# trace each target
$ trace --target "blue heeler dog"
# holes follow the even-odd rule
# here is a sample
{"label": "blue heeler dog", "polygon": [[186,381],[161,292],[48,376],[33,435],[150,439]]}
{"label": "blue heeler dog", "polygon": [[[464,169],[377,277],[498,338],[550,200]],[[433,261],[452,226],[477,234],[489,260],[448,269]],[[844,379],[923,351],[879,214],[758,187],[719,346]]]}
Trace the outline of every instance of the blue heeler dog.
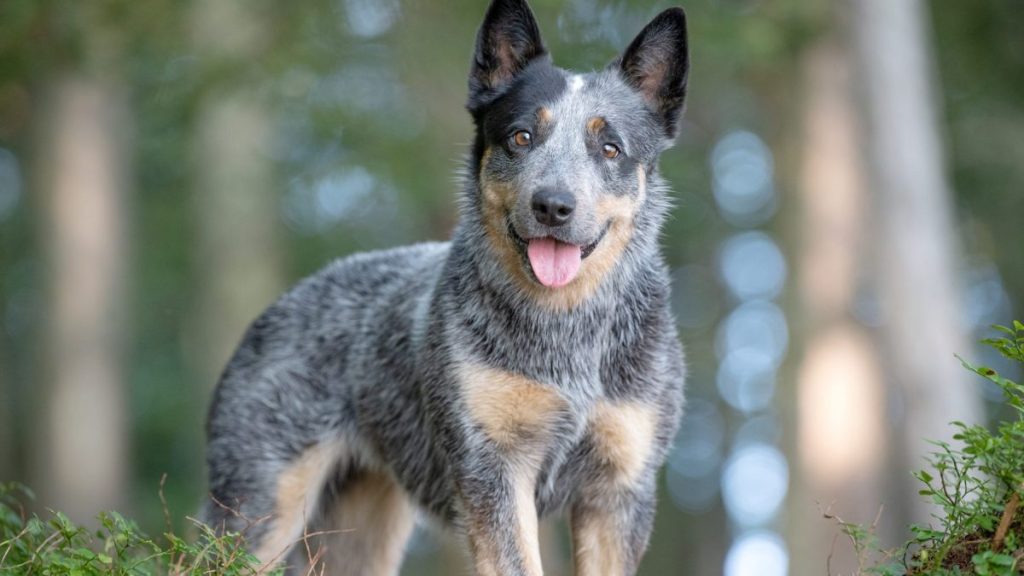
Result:
{"label": "blue heeler dog", "polygon": [[493,0],[479,31],[470,70],[468,107],[476,128],[460,200],[460,220],[451,241],[355,255],[335,262],[296,286],[255,320],[222,375],[207,424],[211,500],[204,517],[219,529],[247,529],[248,544],[262,563],[298,566],[304,533],[338,530],[320,538],[322,564],[334,575],[396,575],[417,514],[464,533],[478,575],[542,575],[538,538],[538,517],[564,510],[570,518],[577,575],[634,575],[647,545],[655,511],[656,477],[677,427],[683,403],[684,360],[670,308],[669,279],[657,242],[669,204],[667,187],[658,172],[658,158],[676,136],[686,93],[688,60],[685,13],[676,7],[658,15],[614,62],[600,72],[575,74],[553,66],[526,0]]}

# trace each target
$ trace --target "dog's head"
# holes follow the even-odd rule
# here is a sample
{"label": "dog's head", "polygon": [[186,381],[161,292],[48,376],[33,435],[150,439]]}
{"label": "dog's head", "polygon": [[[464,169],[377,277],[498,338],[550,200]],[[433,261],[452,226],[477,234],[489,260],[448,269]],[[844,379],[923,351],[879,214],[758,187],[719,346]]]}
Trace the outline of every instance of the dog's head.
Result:
{"label": "dog's head", "polygon": [[476,179],[474,206],[478,206],[489,241],[508,270],[529,292],[558,307],[571,307],[589,296],[618,261],[633,238],[635,217],[648,198],[648,178],[658,158],[675,138],[685,97],[688,69],[686,22],[682,8],[667,9],[649,23],[623,53],[603,70],[582,75],[554,67],[542,41],[537,23],[525,0],[493,0],[479,31],[469,77],[469,108],[477,127],[471,176]]}

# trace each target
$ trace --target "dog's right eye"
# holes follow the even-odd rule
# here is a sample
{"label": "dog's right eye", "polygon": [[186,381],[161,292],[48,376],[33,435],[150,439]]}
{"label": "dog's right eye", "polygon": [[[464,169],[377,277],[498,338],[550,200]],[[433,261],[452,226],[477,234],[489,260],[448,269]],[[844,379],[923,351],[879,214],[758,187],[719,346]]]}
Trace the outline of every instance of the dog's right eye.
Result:
{"label": "dog's right eye", "polygon": [[525,130],[519,130],[513,134],[512,138],[512,142],[517,146],[522,147],[527,147],[531,145],[532,141],[532,134]]}

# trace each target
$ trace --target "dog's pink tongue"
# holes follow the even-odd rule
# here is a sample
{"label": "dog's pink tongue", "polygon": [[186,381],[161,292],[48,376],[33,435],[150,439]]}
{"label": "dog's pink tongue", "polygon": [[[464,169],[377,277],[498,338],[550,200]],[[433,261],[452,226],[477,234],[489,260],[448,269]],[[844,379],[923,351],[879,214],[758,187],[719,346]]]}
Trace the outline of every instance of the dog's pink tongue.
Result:
{"label": "dog's pink tongue", "polygon": [[538,280],[545,286],[555,288],[564,286],[571,282],[577,275],[581,264],[581,248],[576,245],[564,243],[551,238],[530,239],[527,252],[533,271]]}

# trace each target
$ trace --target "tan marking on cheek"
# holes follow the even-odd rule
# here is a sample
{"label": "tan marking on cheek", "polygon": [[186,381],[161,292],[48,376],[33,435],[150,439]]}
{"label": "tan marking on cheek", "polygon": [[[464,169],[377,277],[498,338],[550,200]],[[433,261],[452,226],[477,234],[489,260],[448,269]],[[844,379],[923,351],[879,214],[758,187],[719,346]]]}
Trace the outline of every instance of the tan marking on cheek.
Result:
{"label": "tan marking on cheek", "polygon": [[482,197],[482,217],[486,236],[502,266],[522,285],[530,281],[523,268],[520,256],[508,234],[506,218],[515,200],[515,191],[505,183],[493,180],[488,176],[487,165],[494,150],[489,147],[484,150],[481,160],[479,179]]}
{"label": "tan marking on cheek", "polygon": [[598,200],[596,207],[596,213],[598,221],[613,222],[632,221],[638,207],[638,203],[636,198],[629,196],[612,196],[607,194]]}
{"label": "tan marking on cheek", "polygon": [[487,147],[482,154],[480,164],[478,178],[484,200],[484,209],[501,209],[509,204],[509,198],[511,194],[507,186],[490,178],[487,168],[493,153],[492,147]]}
{"label": "tan marking on cheek", "polygon": [[522,258],[508,233],[506,218],[515,193],[502,184],[482,180],[481,184],[483,197],[482,216],[485,234],[499,263],[521,289],[530,293],[536,288],[524,267]]}
{"label": "tan marking on cheek", "polygon": [[478,179],[482,182],[484,178],[485,171],[493,152],[493,148],[489,147],[485,147],[485,148],[481,157],[479,168]]}
{"label": "tan marking on cheek", "polygon": [[619,530],[611,516],[597,512],[590,512],[574,518],[571,526],[575,563],[575,576],[622,576],[624,569],[625,557],[623,548],[625,535]]}
{"label": "tan marking on cheek", "polygon": [[588,131],[589,132],[594,135],[598,134],[605,128],[606,124],[606,120],[602,117],[591,117],[587,122],[586,126]]}
{"label": "tan marking on cheek", "polygon": [[275,565],[284,559],[284,552],[293,546],[301,536],[304,527],[314,514],[319,494],[329,470],[336,463],[341,449],[337,443],[325,443],[310,448],[292,463],[278,476],[275,513],[270,520],[272,527],[264,536],[255,556],[266,566]]}
{"label": "tan marking on cheek", "polygon": [[637,402],[615,403],[601,400],[594,408],[590,422],[590,434],[595,447],[595,451],[609,480],[615,486],[629,486],[636,482],[641,476],[653,448],[656,420],[655,407]]}
{"label": "tan marking on cheek", "polygon": [[501,447],[526,449],[532,441],[542,440],[556,420],[567,408],[567,403],[556,390],[550,387],[513,373],[479,366],[462,365],[459,370],[459,377],[463,398],[466,403],[473,421],[480,425],[489,438]]}
{"label": "tan marking on cheek", "polygon": [[484,217],[492,217],[501,218],[504,212],[504,207],[507,202],[508,190],[500,184],[488,181],[483,181],[481,187],[484,203],[483,201]]}

